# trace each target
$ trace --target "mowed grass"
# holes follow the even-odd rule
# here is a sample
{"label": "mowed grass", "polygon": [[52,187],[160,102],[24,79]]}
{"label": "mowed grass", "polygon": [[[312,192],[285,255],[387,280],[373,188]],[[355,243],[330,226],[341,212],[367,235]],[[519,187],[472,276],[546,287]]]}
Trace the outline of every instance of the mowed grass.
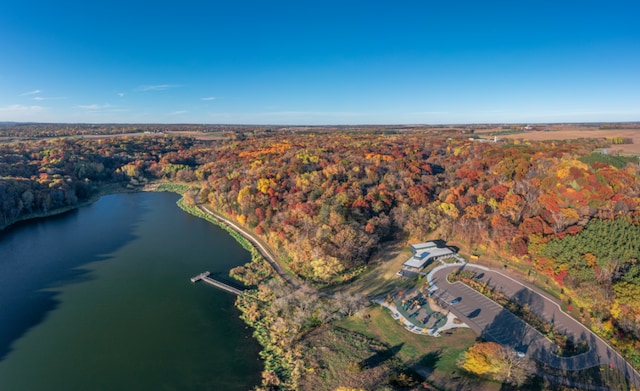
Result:
{"label": "mowed grass", "polygon": [[354,281],[336,288],[335,291],[342,291],[351,294],[355,294],[368,297],[383,296],[398,289],[409,289],[415,286],[413,279],[403,279],[396,275],[406,260],[411,257],[411,252],[408,246],[403,246],[398,243],[389,243],[380,251],[374,256],[367,267],[367,270]]}
{"label": "mowed grass", "polygon": [[376,305],[365,310],[364,314],[344,318],[334,323],[334,325],[366,336],[394,348],[397,357],[408,366],[427,379],[430,383],[445,389],[468,389],[499,390],[501,385],[470,378],[458,368],[457,363],[461,356],[469,347],[475,343],[477,336],[472,330],[465,328],[450,329],[450,335],[443,334],[440,338],[411,333],[407,330],[397,321],[392,318],[389,311]]}
{"label": "mowed grass", "polygon": [[443,336],[439,338],[411,333],[407,330],[397,321],[393,319],[387,309],[378,306],[368,309],[364,317],[357,316],[344,318],[336,322],[336,326],[342,327],[348,330],[357,332],[391,346],[402,346],[398,352],[398,357],[410,366],[420,365],[421,361],[425,356],[432,357],[434,353],[439,352],[439,358],[434,364],[434,369],[451,372],[457,370],[456,363],[462,353],[475,342],[476,336],[474,332],[468,329],[460,329],[452,330],[452,335]]}
{"label": "mowed grass", "polygon": [[[401,360],[396,357],[394,349],[361,334],[333,326],[324,326],[314,330],[305,337],[302,348],[306,368],[299,385],[299,389],[304,390],[332,391],[341,386],[359,389],[386,391],[394,389],[390,381],[395,376],[404,372],[405,367]],[[415,376],[415,382],[419,384],[419,379]]]}

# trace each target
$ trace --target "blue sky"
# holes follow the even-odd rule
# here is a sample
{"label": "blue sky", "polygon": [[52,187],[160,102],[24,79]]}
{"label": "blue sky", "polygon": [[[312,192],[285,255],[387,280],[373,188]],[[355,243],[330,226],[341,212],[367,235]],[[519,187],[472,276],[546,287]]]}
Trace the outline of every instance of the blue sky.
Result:
{"label": "blue sky", "polygon": [[640,2],[636,0],[616,1],[375,1],[276,1],[111,1],[107,2],[31,0],[7,0],[0,3],[0,121],[283,124],[406,124],[547,122],[640,121]]}

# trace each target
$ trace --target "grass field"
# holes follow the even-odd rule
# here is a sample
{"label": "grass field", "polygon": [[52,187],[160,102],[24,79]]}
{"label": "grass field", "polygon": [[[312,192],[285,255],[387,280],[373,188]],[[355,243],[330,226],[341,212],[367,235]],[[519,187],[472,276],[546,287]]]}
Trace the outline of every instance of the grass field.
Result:
{"label": "grass field", "polygon": [[399,278],[396,274],[401,268],[403,263],[411,256],[411,252],[407,246],[404,246],[399,243],[388,243],[378,252],[374,256],[367,266],[367,270],[354,281],[336,288],[335,291],[344,291],[351,294],[355,294],[367,297],[381,296],[397,289],[408,289],[414,287],[418,281],[403,279]]}
{"label": "grass field", "polygon": [[542,131],[504,131],[498,128],[492,129],[485,129],[477,132],[480,136],[484,133],[496,134],[500,138],[518,139],[525,140],[540,141],[563,140],[571,140],[583,138],[604,139],[608,137],[619,137],[632,139],[633,143],[629,144],[613,145],[609,148],[612,153],[640,154],[640,129],[632,126],[625,127],[622,123],[619,129],[601,129],[597,127],[574,124],[554,124],[541,126],[546,130]]}
{"label": "grass field", "polygon": [[332,391],[341,386],[355,389],[378,390],[390,390],[395,389],[391,383],[392,377],[403,373],[408,375],[412,383],[421,383],[419,376],[411,375],[407,368],[395,354],[394,348],[360,334],[336,327],[330,326],[324,326],[314,330],[306,336],[303,345],[304,359],[306,370],[300,381],[299,388],[305,390]]}
{"label": "grass field", "polygon": [[358,333],[380,342],[390,347],[398,358],[409,367],[426,378],[428,382],[442,389],[475,390],[501,390],[501,385],[494,383],[466,377],[457,366],[457,362],[464,351],[476,341],[476,334],[469,329],[463,328],[452,330],[450,335],[444,335],[439,338],[411,333],[390,316],[388,311],[378,306],[371,306],[360,316],[344,318],[335,323],[335,326]]}

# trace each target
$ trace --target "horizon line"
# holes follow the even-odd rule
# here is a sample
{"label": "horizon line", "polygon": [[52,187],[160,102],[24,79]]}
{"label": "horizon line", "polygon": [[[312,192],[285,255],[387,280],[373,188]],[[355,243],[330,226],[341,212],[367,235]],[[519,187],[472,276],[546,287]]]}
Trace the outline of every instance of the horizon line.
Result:
{"label": "horizon line", "polygon": [[472,122],[450,123],[370,123],[348,124],[331,123],[323,124],[299,124],[257,123],[217,123],[195,122],[85,122],[81,121],[77,122],[51,122],[29,121],[0,121],[0,126],[15,125],[188,125],[211,126],[252,126],[295,127],[367,127],[376,126],[393,127],[397,126],[414,127],[430,126],[434,127],[453,126],[476,126],[499,125],[582,125],[609,124],[640,124],[640,119],[632,121],[581,121],[571,122],[567,121],[553,122]]}

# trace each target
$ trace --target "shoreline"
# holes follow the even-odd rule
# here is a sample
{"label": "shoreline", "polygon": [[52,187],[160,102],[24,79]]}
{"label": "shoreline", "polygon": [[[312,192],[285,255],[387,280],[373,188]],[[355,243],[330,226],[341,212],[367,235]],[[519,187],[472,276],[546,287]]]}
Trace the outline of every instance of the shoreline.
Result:
{"label": "shoreline", "polygon": [[[178,190],[170,190],[171,186],[183,186],[180,184],[176,184],[168,182],[151,182],[141,187],[131,188],[127,188],[126,185],[118,184],[111,184],[98,187],[98,191],[88,199],[75,205],[54,209],[47,212],[35,213],[24,215],[6,224],[0,225],[0,234],[6,230],[11,228],[17,224],[33,220],[42,219],[59,215],[93,204],[103,196],[117,194],[143,192],[160,192],[167,191],[176,193],[182,195]],[[167,185],[165,189],[159,190],[163,185]]]}
{"label": "shoreline", "polygon": [[231,231],[240,236],[247,241],[252,250],[249,251],[258,251],[262,256],[271,266],[278,275],[287,283],[298,289],[303,285],[289,274],[287,270],[280,265],[277,261],[273,251],[255,235],[240,226],[235,222],[211,210],[204,205],[196,203],[194,207],[216,220],[216,224],[222,227],[228,231]]}
{"label": "shoreline", "polygon": [[[237,242],[251,254],[251,259],[248,263],[253,263],[263,258],[269,265],[273,273],[272,277],[278,278],[295,289],[302,289],[306,286],[289,275],[286,270],[279,265],[269,247],[249,232],[230,220],[199,204],[186,204],[184,196],[190,185],[170,182],[152,182],[139,187],[129,188],[122,186],[115,186],[103,187],[89,199],[72,207],[56,210],[41,216],[26,216],[20,221],[25,221],[38,218],[44,218],[60,214],[89,205],[98,200],[104,195],[123,193],[150,192],[173,192],[181,196],[176,203],[183,211],[218,226],[229,233]],[[255,335],[256,327],[239,316],[245,325],[254,330],[251,338],[261,346],[259,355],[268,351],[269,343],[265,345],[263,341]],[[261,376],[265,373],[265,367],[270,361],[274,361],[275,365],[285,365],[282,370],[291,370],[284,361],[284,356],[267,360],[261,359],[262,363]],[[233,306],[240,311],[237,300]],[[327,296],[326,293],[316,292],[321,296]],[[7,227],[10,227],[19,221],[15,221]]]}
{"label": "shoreline", "polygon": [[[172,384],[194,384],[204,378],[210,385],[220,382],[249,390],[259,385],[263,367],[259,354],[262,349],[242,319],[232,296],[202,287],[195,287],[185,278],[191,275],[190,270],[209,270],[222,276],[241,259],[246,257],[246,253],[221,232],[173,209],[179,197],[170,192],[138,189],[136,191],[102,194],[109,196],[83,209],[37,221],[26,221],[6,231],[3,249],[7,249],[7,291],[6,314],[16,327],[3,330],[1,352],[10,366],[6,366],[0,383],[11,389],[26,382],[14,373],[29,372],[31,358],[56,354],[55,350],[39,351],[47,336],[56,334],[69,337],[69,363],[60,366],[62,375],[54,379],[58,383],[80,384],[88,376],[72,377],[75,360],[81,365],[87,349],[82,342],[82,331],[91,330],[81,326],[73,336],[58,326],[62,324],[77,325],[77,320],[96,309],[95,302],[114,310],[113,317],[104,316],[109,327],[98,328],[88,337],[97,344],[90,351],[106,352],[104,365],[94,367],[93,363],[86,363],[87,369],[97,374],[108,373],[103,367],[126,371],[137,364],[129,362],[118,364],[118,351],[113,349],[109,339],[116,335],[123,341],[131,340],[130,348],[140,360],[169,369],[176,352],[185,355],[184,360],[194,368],[170,374]],[[164,372],[153,367],[140,378],[141,384],[153,385]],[[155,358],[150,350],[169,329],[171,336],[170,341],[160,340],[162,353]],[[166,295],[168,288],[172,297],[166,305],[156,305],[158,294]],[[232,249],[227,257],[215,250],[219,245]],[[105,313],[98,308],[92,320],[101,320],[97,325],[104,325],[99,313]],[[149,243],[165,248],[159,253],[149,247]],[[25,272],[35,271],[33,278],[23,279]],[[125,303],[119,298],[131,296],[132,303]],[[229,336],[222,342],[216,342],[217,335]],[[33,322],[22,322],[25,312]],[[226,364],[234,361],[247,364],[238,365]],[[139,330],[149,333],[140,337]],[[190,243],[184,248],[179,243]]]}
{"label": "shoreline", "polygon": [[105,191],[106,189],[101,188],[97,193],[93,195],[88,199],[77,204],[55,209],[45,212],[26,214],[6,224],[0,225],[0,233],[14,226],[19,223],[24,222],[51,217],[63,214],[85,206],[91,205],[105,195],[129,192],[124,188],[120,191]]}

